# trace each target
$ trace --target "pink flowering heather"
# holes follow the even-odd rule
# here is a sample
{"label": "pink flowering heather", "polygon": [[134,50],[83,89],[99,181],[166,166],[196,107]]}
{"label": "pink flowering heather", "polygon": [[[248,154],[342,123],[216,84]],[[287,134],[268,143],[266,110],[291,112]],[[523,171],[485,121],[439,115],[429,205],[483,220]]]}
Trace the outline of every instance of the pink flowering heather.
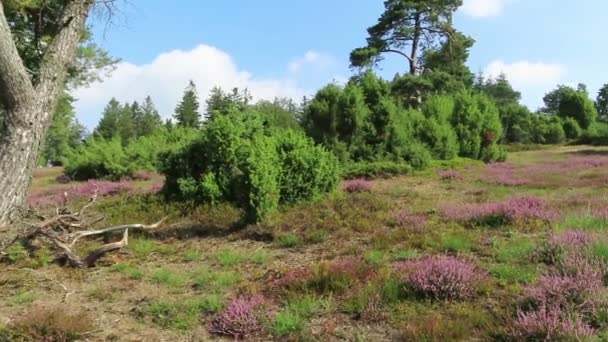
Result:
{"label": "pink flowering heather", "polygon": [[454,170],[444,169],[445,170],[440,170],[438,171],[438,175],[444,180],[461,180],[465,177],[459,172]]}
{"label": "pink flowering heather", "polygon": [[591,211],[591,215],[596,218],[606,220],[608,220],[608,207],[602,207],[598,208],[593,208]]}
{"label": "pink flowering heather", "polygon": [[509,163],[503,162],[501,163],[491,163],[486,166],[485,175],[483,178],[483,181],[490,184],[505,185],[510,186],[523,185],[529,183],[525,180],[515,176],[515,167]]}
{"label": "pink flowering heather", "polygon": [[364,179],[354,179],[350,180],[346,180],[343,187],[344,191],[349,192],[347,193],[364,192],[369,192],[372,190],[373,184],[372,182]]}
{"label": "pink flowering heather", "polygon": [[509,219],[513,221],[517,220],[538,219],[550,221],[559,218],[559,215],[556,211],[548,209],[543,198],[531,196],[522,196],[509,199],[508,201],[502,203],[502,210]]}
{"label": "pink flowering heather", "polygon": [[65,206],[68,201],[79,199],[86,199],[93,195],[96,190],[99,197],[103,197],[132,192],[134,188],[127,182],[89,181],[82,183],[75,183],[51,187],[51,188],[40,191],[33,191],[29,193],[27,201],[29,207],[41,209]]}
{"label": "pink flowering heather", "polygon": [[407,209],[403,209],[396,214],[394,218],[397,225],[414,231],[422,231],[426,227],[427,223],[427,216],[418,214],[413,214]]}
{"label": "pink flowering heather", "polygon": [[558,308],[542,306],[537,310],[529,312],[518,311],[516,320],[511,324],[509,331],[509,335],[518,340],[542,341],[573,340],[580,340],[593,336],[594,330],[588,325],[583,320],[579,315],[569,315]]}
{"label": "pink flowering heather", "polygon": [[534,285],[525,289],[524,293],[527,299],[535,305],[562,306],[566,306],[570,304],[575,304],[580,305],[587,304],[595,293],[602,288],[602,276],[601,272],[588,268],[571,275],[567,274],[561,274],[556,272],[545,275]]}
{"label": "pink flowering heather", "polygon": [[551,221],[556,219],[560,216],[556,211],[548,209],[543,199],[531,196],[523,196],[509,199],[505,201],[484,203],[468,204],[461,204],[443,208],[442,211],[443,216],[451,220],[467,222],[481,222],[479,223],[490,222],[503,223],[517,221],[525,221],[534,219]]}
{"label": "pink flowering heather", "polygon": [[210,327],[211,332],[216,334],[230,336],[237,338],[246,338],[256,334],[261,330],[261,325],[259,319],[260,311],[261,307],[268,303],[264,297],[258,295],[250,297],[239,297],[231,301],[223,311],[212,319]]}
{"label": "pink flowering heather", "polygon": [[467,262],[457,258],[448,256],[437,256],[418,260],[403,262],[397,265],[397,271],[401,273],[402,278],[408,288],[421,295],[436,299],[465,299],[473,297],[477,290],[480,281],[484,278],[484,274],[475,267]]}
{"label": "pink flowering heather", "polygon": [[593,241],[594,243],[595,238],[592,234],[586,231],[576,230],[568,230],[558,233],[551,233],[548,240],[548,244],[555,247],[565,249],[578,249],[583,248],[589,246]]}

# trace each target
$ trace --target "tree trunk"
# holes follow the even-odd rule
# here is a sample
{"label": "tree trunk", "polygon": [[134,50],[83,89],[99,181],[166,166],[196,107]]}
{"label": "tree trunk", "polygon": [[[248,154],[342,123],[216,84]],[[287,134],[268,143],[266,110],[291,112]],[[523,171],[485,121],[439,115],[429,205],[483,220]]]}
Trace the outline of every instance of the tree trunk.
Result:
{"label": "tree trunk", "polygon": [[418,12],[415,17],[415,27],[412,42],[411,54],[409,59],[410,71],[411,75],[416,75],[418,67],[418,63],[417,60],[421,34],[422,33],[421,28],[421,14],[422,13]]}
{"label": "tree trunk", "polygon": [[14,209],[22,206],[29,186],[33,168],[35,167],[37,160],[39,147],[43,137],[46,133],[45,125],[40,122],[36,122],[35,118],[44,116],[42,106],[38,105],[33,98],[32,103],[19,109],[14,113],[8,113],[8,115],[14,115],[25,118],[29,116],[32,120],[26,120],[32,125],[29,127],[25,126],[21,127],[9,124],[0,144],[0,189],[4,189],[0,193],[0,226],[10,223],[10,216]]}
{"label": "tree trunk", "polygon": [[19,207],[23,205],[32,174],[38,158],[40,143],[44,139],[52,118],[59,95],[63,88],[68,66],[74,57],[84,30],[87,17],[95,0],[72,0],[67,2],[62,20],[63,28],[53,40],[46,50],[43,57],[37,84],[32,84],[17,50],[0,2],[0,101],[6,112],[5,134],[0,139],[0,227],[7,225],[11,222],[11,214]]}

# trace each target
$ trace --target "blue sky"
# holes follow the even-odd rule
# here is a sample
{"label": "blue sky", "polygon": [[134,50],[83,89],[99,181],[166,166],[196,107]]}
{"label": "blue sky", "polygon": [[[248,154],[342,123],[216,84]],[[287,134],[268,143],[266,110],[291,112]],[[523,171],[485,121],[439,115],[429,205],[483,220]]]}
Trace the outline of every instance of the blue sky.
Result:
{"label": "blue sky", "polygon": [[[193,79],[197,84],[202,102],[213,85],[218,85],[228,89],[235,86],[248,87],[256,98],[291,97],[298,99],[305,95],[312,95],[319,88],[332,80],[343,81],[351,75],[347,60],[351,50],[365,44],[366,28],[374,24],[383,9],[383,0],[309,0],[305,1],[263,0],[204,1],[196,0],[178,0],[171,2],[156,0],[129,0],[110,27],[98,18],[92,17],[97,42],[122,61],[115,72],[103,82],[75,92],[78,119],[90,128],[94,127],[104,106],[110,98],[115,97],[122,101],[140,100],[150,93],[164,117],[169,117],[189,79]],[[593,94],[602,83],[608,83],[608,75],[602,72],[608,65],[605,57],[608,47],[603,29],[608,0],[581,0],[577,6],[563,0],[466,0],[455,19],[456,28],[477,39],[468,64],[472,70],[493,74],[504,71],[517,89],[523,92],[523,102],[534,109],[541,104],[542,95],[559,83],[572,84],[585,82]],[[405,60],[392,56],[382,64],[380,73],[387,78],[406,70]]]}

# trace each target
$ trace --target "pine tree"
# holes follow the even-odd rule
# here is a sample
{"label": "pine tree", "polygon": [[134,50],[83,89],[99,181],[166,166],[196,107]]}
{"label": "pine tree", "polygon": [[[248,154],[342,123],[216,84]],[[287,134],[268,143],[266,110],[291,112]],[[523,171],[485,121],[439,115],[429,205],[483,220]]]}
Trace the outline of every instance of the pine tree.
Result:
{"label": "pine tree", "polygon": [[152,100],[150,96],[148,96],[144,99],[144,103],[141,107],[141,119],[137,123],[138,132],[138,136],[143,136],[152,134],[156,130],[161,127],[163,123],[161,117]]}
{"label": "pine tree", "polygon": [[84,127],[76,120],[73,105],[74,98],[65,93],[59,100],[58,105],[41,152],[40,161],[42,164],[49,163],[56,165],[60,165],[67,156],[69,152],[78,146],[82,140],[84,132]]}
{"label": "pine tree", "polygon": [[199,102],[198,101],[196,87],[193,81],[190,81],[189,85],[185,89],[182,99],[176,108],[174,117],[175,117],[178,126],[199,128],[200,126]]}
{"label": "pine tree", "polygon": [[122,111],[122,107],[120,103],[113,97],[106,106],[103,111],[102,116],[94,132],[95,134],[104,138],[109,139],[116,135],[118,129],[118,125]]}

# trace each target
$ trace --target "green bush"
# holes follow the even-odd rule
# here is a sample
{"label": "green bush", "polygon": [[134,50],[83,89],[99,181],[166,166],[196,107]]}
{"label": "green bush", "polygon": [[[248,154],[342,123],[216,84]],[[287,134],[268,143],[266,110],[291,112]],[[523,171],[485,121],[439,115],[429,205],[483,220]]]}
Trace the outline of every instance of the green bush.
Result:
{"label": "green bush", "polygon": [[459,148],[458,139],[456,134],[448,122],[441,122],[433,118],[425,120],[418,128],[417,133],[418,140],[428,146],[433,158],[443,160],[449,160],[458,156]]}
{"label": "green bush", "polygon": [[563,120],[563,125],[562,125],[566,138],[570,140],[577,139],[579,138],[582,133],[582,130],[580,126],[576,120],[572,118],[567,118]]}
{"label": "green bush", "polygon": [[82,180],[106,178],[112,180],[118,180],[121,178],[132,175],[136,168],[136,166],[124,151],[120,138],[115,138],[108,140],[92,137],[74,151],[70,152],[67,159],[64,171],[66,175],[75,180]]}
{"label": "green bush", "polygon": [[338,181],[338,166],[337,159],[323,148],[314,145],[312,141],[300,132],[292,130],[282,131],[275,130],[267,126],[262,116],[252,112],[218,116],[206,124],[198,139],[179,151],[165,154],[162,160],[161,171],[166,176],[165,193],[171,198],[209,202],[226,201],[235,203],[246,211],[248,221],[253,222],[261,221],[276,210],[281,205],[287,205],[310,199],[334,189]]}
{"label": "green bush", "polygon": [[374,178],[387,178],[402,175],[406,175],[412,173],[412,166],[402,162],[379,161],[377,162],[364,162],[350,163],[345,165],[342,170],[342,177],[346,179],[363,178],[373,179]]}
{"label": "green bush", "polygon": [[454,111],[451,117],[451,123],[458,137],[460,143],[459,156],[477,159],[481,159],[482,155],[487,157],[492,155],[492,153],[484,152],[483,149],[495,149],[489,146],[496,145],[502,134],[502,125],[500,119],[499,112],[494,103],[484,95],[463,92],[455,95],[455,100]]}
{"label": "green bush", "polygon": [[558,144],[562,143],[566,141],[566,135],[562,126],[559,122],[551,122],[547,127],[544,136],[545,143],[550,144]]}
{"label": "green bush", "polygon": [[431,164],[432,158],[431,154],[424,145],[418,142],[413,142],[408,146],[406,147],[404,153],[403,157],[405,161],[409,163],[413,168],[418,169],[422,169],[427,167]]}
{"label": "green bush", "polygon": [[176,150],[184,146],[195,139],[198,135],[197,130],[192,128],[184,127],[175,127],[168,129],[166,128],[160,129],[148,136],[142,136],[127,146],[125,152],[134,163],[138,169],[155,171],[158,167],[159,156],[164,153]]}

